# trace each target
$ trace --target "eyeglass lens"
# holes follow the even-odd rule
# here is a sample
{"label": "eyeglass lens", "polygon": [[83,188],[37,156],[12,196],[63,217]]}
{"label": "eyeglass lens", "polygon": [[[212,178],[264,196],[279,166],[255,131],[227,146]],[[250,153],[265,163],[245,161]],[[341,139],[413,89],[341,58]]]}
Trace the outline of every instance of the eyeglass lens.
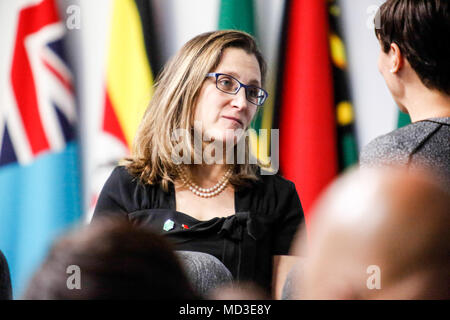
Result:
{"label": "eyeglass lens", "polygon": [[[235,79],[227,75],[219,75],[217,78],[217,87],[221,90],[225,92],[234,94],[239,90],[240,86],[239,82]],[[260,88],[253,86],[248,86],[245,88],[247,100],[257,105],[261,105],[265,99],[265,95],[264,91]]]}

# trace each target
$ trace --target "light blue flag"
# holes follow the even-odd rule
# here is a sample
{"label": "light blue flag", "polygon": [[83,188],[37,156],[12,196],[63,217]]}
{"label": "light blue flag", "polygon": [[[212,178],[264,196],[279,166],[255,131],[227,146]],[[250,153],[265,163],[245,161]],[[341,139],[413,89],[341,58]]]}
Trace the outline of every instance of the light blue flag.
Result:
{"label": "light blue flag", "polygon": [[16,298],[20,297],[31,275],[40,264],[47,253],[49,247],[55,238],[78,221],[81,213],[80,194],[80,180],[78,164],[78,145],[72,142],[68,144],[64,151],[56,153],[48,153],[39,157],[32,164],[24,166],[17,164],[11,164],[0,168],[0,230],[0,247],[7,259],[10,269],[13,287],[13,292]]}
{"label": "light blue flag", "polygon": [[[65,60],[63,41],[66,29],[59,16],[55,0],[43,0],[39,2],[33,1],[11,2],[9,14],[17,14],[16,25],[8,24],[14,37],[1,37],[1,50],[9,51],[10,61],[0,61],[1,72],[0,119],[0,250],[4,252],[10,268],[14,297],[20,298],[30,277],[42,261],[55,237],[77,222],[81,214],[80,176],[78,144],[76,138],[76,124],[77,114],[73,84],[73,76]],[[11,43],[6,43],[7,39],[11,39]]]}

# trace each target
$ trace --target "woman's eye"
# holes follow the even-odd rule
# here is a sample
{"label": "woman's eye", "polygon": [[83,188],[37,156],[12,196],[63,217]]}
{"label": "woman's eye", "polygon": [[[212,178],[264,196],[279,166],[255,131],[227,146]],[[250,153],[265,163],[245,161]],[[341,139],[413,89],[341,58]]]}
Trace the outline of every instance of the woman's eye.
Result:
{"label": "woman's eye", "polygon": [[231,87],[233,84],[231,80],[229,79],[221,79],[220,82],[221,85],[227,87]]}
{"label": "woman's eye", "polygon": [[249,88],[248,93],[250,97],[255,98],[259,98],[260,94],[259,89],[255,88]]}

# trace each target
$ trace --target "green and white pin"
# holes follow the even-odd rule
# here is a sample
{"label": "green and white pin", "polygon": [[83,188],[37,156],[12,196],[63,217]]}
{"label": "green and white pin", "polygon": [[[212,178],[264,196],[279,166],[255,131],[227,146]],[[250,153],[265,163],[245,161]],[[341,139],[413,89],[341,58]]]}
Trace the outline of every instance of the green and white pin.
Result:
{"label": "green and white pin", "polygon": [[173,220],[169,219],[167,220],[166,220],[163,226],[163,230],[165,231],[169,231],[173,229],[175,224]]}

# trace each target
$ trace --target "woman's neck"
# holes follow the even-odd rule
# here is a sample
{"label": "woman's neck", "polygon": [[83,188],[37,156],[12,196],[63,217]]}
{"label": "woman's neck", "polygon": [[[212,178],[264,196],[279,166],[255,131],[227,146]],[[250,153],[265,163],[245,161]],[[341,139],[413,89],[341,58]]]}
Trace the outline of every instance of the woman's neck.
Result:
{"label": "woman's neck", "polygon": [[411,96],[405,104],[404,104],[411,118],[411,122],[415,122],[427,119],[434,118],[450,117],[450,96],[442,93],[436,90],[432,90],[426,89]]}
{"label": "woman's neck", "polygon": [[202,164],[200,165],[193,165],[189,166],[190,171],[194,182],[198,184],[203,187],[209,187],[216,184],[224,175],[229,168],[229,165],[223,164],[214,164],[210,165]]}

